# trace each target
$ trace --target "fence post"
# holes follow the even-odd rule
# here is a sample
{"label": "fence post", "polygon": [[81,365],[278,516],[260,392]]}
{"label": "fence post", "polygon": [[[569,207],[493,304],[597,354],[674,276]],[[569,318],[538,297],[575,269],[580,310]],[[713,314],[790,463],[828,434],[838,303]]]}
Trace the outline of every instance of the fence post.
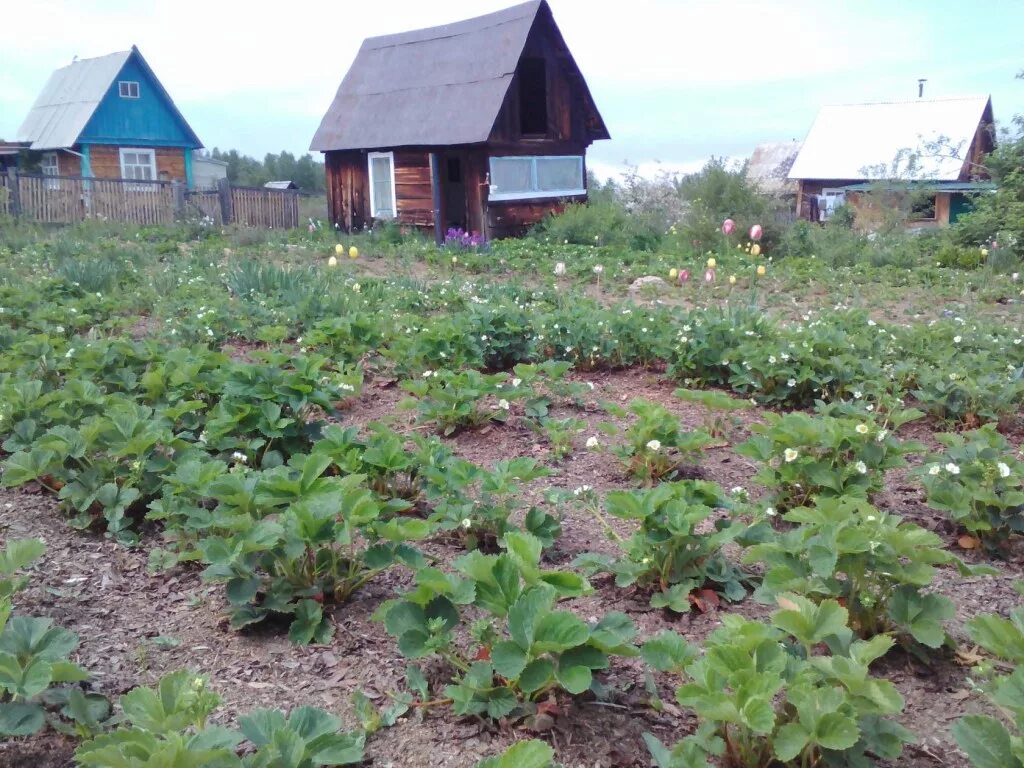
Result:
{"label": "fence post", "polygon": [[172,181],[172,193],[175,218],[183,218],[186,212],[185,208],[186,204],[185,186],[179,181]]}
{"label": "fence post", "polygon": [[227,178],[218,179],[218,194],[220,202],[223,223],[228,224],[232,222],[233,218],[232,212],[231,189],[230,183]]}
{"label": "fence post", "polygon": [[12,216],[17,216],[21,213],[19,182],[17,171],[14,167],[7,168],[8,186],[10,196],[9,201],[9,209]]}

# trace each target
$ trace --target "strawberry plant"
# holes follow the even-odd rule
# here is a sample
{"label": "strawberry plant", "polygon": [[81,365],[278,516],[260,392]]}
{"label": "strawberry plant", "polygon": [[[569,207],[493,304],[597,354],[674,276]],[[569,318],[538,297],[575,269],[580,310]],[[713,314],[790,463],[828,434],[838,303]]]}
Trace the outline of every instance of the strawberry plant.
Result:
{"label": "strawberry plant", "polygon": [[[644,660],[657,670],[681,675],[684,681],[675,694],[680,705],[695,712],[699,723],[696,733],[670,749],[649,733],[644,738],[659,768],[709,768],[712,760],[725,768],[761,768],[772,765],[801,768],[814,765],[869,766],[872,758],[897,759],[911,734],[888,717],[900,714],[904,699],[891,682],[870,676],[869,665],[891,648],[892,639],[882,634],[869,641],[848,641],[847,611],[832,599],[818,605],[793,595],[779,600],[782,607],[767,624],[728,614],[722,616],[723,626],[708,637],[702,653],[673,632],[664,631],[643,645]],[[825,642],[846,646],[845,652],[828,655],[815,652]]]}
{"label": "strawberry plant", "polygon": [[973,714],[963,717],[954,724],[952,731],[959,746],[967,755],[973,768],[1023,768],[1024,764],[1024,706],[1019,693],[1024,687],[1024,608],[1017,608],[1006,618],[991,614],[981,614],[968,622],[967,629],[971,640],[997,658],[1014,666],[1008,674],[994,674],[995,665],[987,661],[980,670],[984,679],[982,686],[991,701],[1003,717],[1002,721],[987,715]]}
{"label": "strawberry plant", "polygon": [[[295,643],[325,642],[334,631],[323,611],[323,603],[342,603],[374,576],[399,561],[417,567],[423,564],[420,553],[403,542],[428,535],[431,527],[423,520],[399,518],[380,520],[380,508],[359,475],[322,477],[332,459],[321,454],[293,457],[292,465],[267,471],[258,478],[250,493],[255,510],[223,516],[216,524],[217,530],[198,541],[199,555],[207,567],[202,576],[208,581],[223,582],[232,607],[231,626],[237,630],[275,615],[292,615],[289,637]],[[247,494],[245,483],[238,489]]]}
{"label": "strawberry plant", "polygon": [[748,549],[742,559],[747,563],[762,563],[765,569],[764,579],[754,596],[772,602],[780,593],[795,592],[816,601],[839,599],[850,613],[850,625],[859,636],[867,638],[889,631],[896,632],[907,644],[938,648],[949,640],[942,623],[954,616],[954,605],[948,597],[925,591],[932,582],[937,565],[955,565],[962,575],[993,573],[991,568],[967,565],[943,548],[939,536],[854,497],[818,499],[816,506],[795,508],[782,517],[794,527]]}
{"label": "strawberry plant", "polygon": [[423,378],[401,382],[401,387],[415,398],[403,402],[403,407],[416,409],[417,423],[434,425],[443,435],[449,436],[463,429],[476,428],[492,422],[504,423],[509,417],[512,399],[525,396],[525,392],[503,388],[509,380],[508,374],[484,374],[471,369],[457,372],[447,370],[427,371]]}
{"label": "strawberry plant", "polygon": [[[557,598],[578,595],[589,589],[585,581],[573,573],[540,569],[541,542],[528,534],[511,532],[505,536],[506,552],[498,556],[472,552],[455,562],[460,577],[451,577],[429,569],[419,574],[417,588],[380,611],[387,631],[396,638],[402,655],[413,659],[440,656],[454,671],[452,681],[444,689],[443,703],[451,704],[456,714],[486,714],[494,720],[512,715],[526,716],[536,711],[536,703],[555,690],[577,695],[592,687],[594,671],[608,668],[611,656],[633,656],[639,652],[631,643],[636,630],[624,614],[612,613],[589,624],[572,613],[555,608]],[[474,623],[470,630],[472,646],[464,650],[457,642],[456,630],[462,621],[459,606],[472,604],[488,616]],[[410,684],[424,699],[428,694],[418,669],[410,678]]]}
{"label": "strawberry plant", "polygon": [[822,416],[817,417],[797,412],[781,415],[765,413],[766,423],[750,426],[755,436],[737,447],[737,453],[763,463],[754,480],[772,490],[772,502],[775,509],[786,510],[808,504],[817,497],[839,498],[849,496],[868,498],[881,489],[884,473],[888,469],[905,466],[904,454],[923,450],[920,444],[898,441],[891,431],[919,414],[908,411],[891,415],[891,425],[881,428],[869,421]]}
{"label": "strawberry plant", "polygon": [[542,741],[535,739],[530,739],[517,742],[500,755],[486,759],[476,764],[475,768],[553,768],[554,751],[549,745]]}
{"label": "strawberry plant", "polygon": [[[206,679],[183,669],[163,677],[155,688],[137,687],[120,698],[123,725],[111,732],[97,736],[79,746],[75,753],[76,764],[85,768],[106,768],[110,766],[163,765],[179,768],[308,768],[362,763],[365,733],[342,733],[339,720],[326,712],[310,707],[299,707],[287,715],[275,710],[256,710],[239,718],[239,731],[208,724],[208,720],[220,704],[220,698],[208,688]],[[244,741],[252,745],[243,758],[237,754]]]}
{"label": "strawberry plant", "polygon": [[607,515],[638,523],[637,530],[626,540],[608,524],[595,500],[587,504],[606,532],[622,549],[622,557],[616,558],[591,553],[579,557],[573,564],[584,567],[586,573],[607,572],[612,574],[618,587],[638,586],[645,589],[656,589],[650,600],[652,607],[687,613],[694,605],[703,608],[717,604],[719,595],[735,602],[745,597],[744,576],[721,552],[723,545],[737,536],[745,527],[728,518],[719,518],[707,532],[697,532],[718,510],[731,506],[729,499],[716,484],[699,481],[661,483],[653,489],[632,492],[618,491],[607,494],[604,505]]}
{"label": "strawberry plant", "polygon": [[943,434],[936,437],[947,448],[943,453],[930,456],[925,465],[916,472],[924,484],[928,505],[947,514],[969,534],[967,544],[972,546],[977,538],[993,551],[1005,550],[1010,534],[1024,533],[1024,464],[1004,437],[998,433],[992,424],[976,430],[960,434]]}
{"label": "strawberry plant", "polygon": [[641,400],[633,400],[628,410],[637,417],[625,431],[626,443],[615,450],[632,477],[647,484],[676,477],[687,468],[690,462],[700,450],[711,442],[710,436],[701,431],[687,432],[681,426],[678,418],[664,407],[657,404]]}
{"label": "strawberry plant", "polygon": [[[437,499],[434,513],[429,519],[441,529],[455,532],[468,549],[496,550],[500,540],[506,533],[519,529],[510,518],[524,507],[522,490],[525,483],[551,475],[550,471],[528,457],[497,461],[490,470],[456,458],[427,472],[431,486],[427,495]],[[529,506],[523,517],[522,528],[537,538],[545,546],[550,546],[561,533],[561,526],[557,519],[537,506]]]}
{"label": "strawberry plant", "polygon": [[53,686],[84,681],[90,677],[82,668],[67,659],[79,643],[76,635],[52,624],[47,618],[16,616],[9,618],[10,606],[0,605],[0,734],[7,736],[26,736],[41,730],[46,723],[48,703],[60,700],[60,693]]}
{"label": "strawberry plant", "polygon": [[699,404],[706,410],[704,430],[711,437],[727,439],[742,426],[735,412],[751,409],[752,405],[749,400],[735,398],[717,390],[702,390],[679,388],[674,391],[674,395],[685,401]]}

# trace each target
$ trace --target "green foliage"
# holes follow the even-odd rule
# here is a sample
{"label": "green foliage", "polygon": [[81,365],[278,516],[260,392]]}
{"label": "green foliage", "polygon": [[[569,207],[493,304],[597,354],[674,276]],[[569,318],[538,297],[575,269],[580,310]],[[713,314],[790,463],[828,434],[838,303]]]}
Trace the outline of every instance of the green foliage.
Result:
{"label": "green foliage", "polygon": [[526,396],[525,392],[506,386],[510,378],[507,374],[486,375],[474,370],[458,371],[440,370],[425,372],[422,379],[403,381],[401,387],[416,399],[406,403],[406,407],[416,408],[417,423],[434,425],[446,437],[460,430],[479,427],[492,422],[502,423],[509,419],[512,401]]}
{"label": "green foliage", "polygon": [[[557,598],[579,595],[590,589],[585,580],[571,572],[543,570],[540,566],[541,542],[529,534],[513,532],[505,535],[506,552],[498,556],[471,552],[454,563],[460,576],[449,576],[433,569],[425,569],[417,575],[417,587],[401,599],[385,605],[379,613],[389,634],[397,638],[400,652],[411,660],[439,656],[454,670],[452,681],[443,691],[457,715],[484,714],[495,719],[534,712],[534,702],[559,689],[575,696],[591,688],[595,671],[608,668],[612,656],[632,656],[638,653],[632,642],[636,629],[624,614],[611,613],[595,623],[586,623],[573,613],[555,608]],[[462,620],[459,606],[471,605],[488,615],[470,627],[473,646],[464,649],[458,645],[457,630]],[[409,684],[426,698],[425,683]]]}
{"label": "green foliage", "polygon": [[294,457],[290,465],[265,471],[248,482],[239,475],[225,477],[208,491],[243,503],[232,512],[219,509],[208,534],[198,541],[198,556],[208,566],[203,573],[204,580],[224,583],[228,600],[232,605],[231,626],[237,630],[281,613],[293,616],[288,637],[295,643],[326,642],[334,631],[322,605],[343,602],[369,580],[398,561],[419,567],[423,558],[404,541],[427,536],[431,527],[423,520],[393,518],[387,521],[380,519],[380,508],[358,474],[343,477],[323,476],[333,460],[322,453]]}
{"label": "green foliage", "polygon": [[987,715],[974,714],[963,717],[954,724],[952,732],[959,746],[967,755],[973,768],[1019,768],[1024,764],[1024,669],[1021,665],[1024,661],[1024,609],[1018,608],[1007,619],[990,613],[977,616],[966,624],[971,640],[998,658],[1013,665],[1010,674],[993,674],[993,667],[986,663],[980,671],[989,678],[983,685],[989,698],[1003,714],[1007,722],[1003,722]]}
{"label": "green foliage", "polygon": [[[888,716],[899,715],[904,701],[892,682],[871,677],[868,666],[887,651],[893,641],[884,635],[869,641],[848,642],[847,611],[831,599],[818,605],[794,596],[783,600],[784,608],[773,613],[771,626],[726,613],[722,618],[723,626],[708,637],[702,654],[673,632],[661,632],[642,647],[645,660],[656,669],[682,675],[684,681],[676,693],[677,702],[696,713],[699,723],[696,733],[670,749],[649,734],[644,735],[658,768],[693,768],[710,765],[711,758],[726,768],[757,768],[774,764],[795,768],[808,765],[861,766],[872,764],[869,756],[895,760],[911,735]],[[847,646],[845,652],[818,656],[814,650],[825,641]]]}
{"label": "green foliage", "polygon": [[651,599],[652,607],[687,613],[694,604],[703,605],[709,589],[733,602],[745,598],[744,576],[722,553],[722,547],[742,532],[744,526],[728,518],[717,518],[709,531],[705,523],[715,514],[715,510],[730,507],[730,501],[716,484],[697,481],[683,481],[672,483],[662,483],[650,490],[630,492],[610,492],[605,498],[605,510],[609,516],[638,523],[637,530],[627,539],[622,539],[606,521],[596,503],[589,504],[591,511],[603,525],[607,534],[622,547],[622,557],[616,558],[591,553],[580,556],[574,563],[590,573],[604,571],[614,575],[616,586],[625,588],[635,584],[656,590]]}
{"label": "green foliage", "polygon": [[924,484],[928,497],[928,505],[947,514],[973,536],[980,538],[991,550],[998,551],[1008,546],[1010,533],[1024,533],[1024,465],[1006,439],[990,424],[977,430],[960,434],[943,434],[936,437],[947,449],[942,453],[931,456],[924,467],[916,472]]}
{"label": "green foliage", "polygon": [[931,583],[938,565],[956,565],[962,574],[991,573],[991,569],[967,566],[943,547],[939,536],[874,507],[852,495],[838,498],[818,498],[815,506],[795,508],[781,518],[794,526],[781,533],[767,535],[767,540],[750,547],[744,555],[744,563],[760,562],[765,566],[765,577],[755,596],[770,602],[785,593],[797,593],[818,601],[837,598],[849,609],[850,625],[859,636],[867,638],[892,630],[908,643],[936,649],[948,641],[942,624],[954,615],[954,605],[948,598],[925,590]]}
{"label": "green foliage", "polygon": [[[183,768],[308,768],[356,764],[363,761],[364,733],[344,733],[337,717],[311,707],[299,707],[287,715],[275,710],[256,710],[239,718],[239,731],[207,724],[208,719],[220,704],[220,698],[208,688],[205,679],[187,669],[164,676],[154,688],[137,687],[119,699],[124,724],[109,733],[97,736],[79,746],[75,753],[76,765],[97,768],[116,766],[173,766]],[[245,741],[252,746],[241,759],[237,753]]]}
{"label": "green foliage", "polygon": [[554,755],[553,749],[545,742],[535,739],[530,739],[517,742],[500,755],[486,759],[476,764],[475,768],[551,768]]}
{"label": "green foliage", "polygon": [[[754,480],[772,490],[772,502],[777,510],[786,510],[809,503],[816,497],[835,498],[853,497],[868,498],[881,489],[884,473],[888,469],[905,466],[904,454],[921,449],[916,443],[905,443],[895,438],[890,428],[880,428],[872,421],[849,418],[818,417],[800,413],[781,415],[767,414],[765,423],[750,426],[756,436],[737,448],[737,453],[763,463]],[[919,415],[912,412],[892,415],[895,427]]]}
{"label": "green foliage", "polygon": [[711,442],[711,438],[702,431],[687,431],[683,429],[678,418],[662,405],[642,400],[633,400],[628,410],[637,417],[625,432],[626,443],[615,450],[631,475],[638,480],[648,484],[665,479],[672,479],[680,474],[701,449]]}
{"label": "green foliage", "polygon": [[19,616],[8,619],[10,606],[0,612],[0,734],[7,737],[32,735],[42,729],[46,722],[48,702],[60,700],[60,693],[53,687],[88,680],[88,673],[67,659],[79,643],[76,635],[52,624],[51,619]]}

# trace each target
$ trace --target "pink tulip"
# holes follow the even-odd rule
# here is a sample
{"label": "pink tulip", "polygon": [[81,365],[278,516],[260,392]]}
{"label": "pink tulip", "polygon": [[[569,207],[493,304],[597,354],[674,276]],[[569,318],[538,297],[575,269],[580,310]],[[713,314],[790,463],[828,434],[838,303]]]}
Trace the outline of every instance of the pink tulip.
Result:
{"label": "pink tulip", "polygon": [[690,274],[687,269],[681,269],[678,275],[678,279],[680,284],[684,284],[689,280]]}
{"label": "pink tulip", "polygon": [[734,230],[735,226],[735,222],[731,219],[726,219],[723,223],[721,227],[721,231],[727,236],[731,234]]}
{"label": "pink tulip", "polygon": [[993,240],[992,243],[992,249],[997,249],[998,247],[998,245],[997,241]]}
{"label": "pink tulip", "polygon": [[704,276],[705,282],[709,283],[713,283],[715,280],[715,270],[709,267],[705,272]]}
{"label": "pink tulip", "polygon": [[763,234],[763,230],[761,225],[756,224],[751,227],[749,234],[751,240],[756,241],[760,240]]}

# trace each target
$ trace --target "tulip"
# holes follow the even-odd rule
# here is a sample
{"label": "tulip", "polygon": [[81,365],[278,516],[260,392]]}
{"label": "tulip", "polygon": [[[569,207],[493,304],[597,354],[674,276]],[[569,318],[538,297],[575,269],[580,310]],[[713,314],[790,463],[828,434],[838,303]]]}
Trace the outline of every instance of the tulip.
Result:
{"label": "tulip", "polygon": [[755,241],[760,240],[763,234],[763,230],[761,225],[756,224],[751,227],[749,234],[750,238]]}
{"label": "tulip", "polygon": [[705,272],[704,278],[705,282],[710,283],[714,282],[715,278],[715,270],[712,268],[708,268]]}
{"label": "tulip", "polygon": [[333,268],[337,266],[338,262],[337,258],[335,256],[331,256],[328,261],[328,266]]}
{"label": "tulip", "polygon": [[980,249],[980,253],[982,257],[987,257],[989,254],[989,250],[983,247]]}
{"label": "tulip", "polygon": [[764,276],[766,273],[766,267],[762,264],[757,267],[757,275],[760,276]]}
{"label": "tulip", "polygon": [[713,257],[712,257],[707,260],[707,266],[710,270],[715,268],[717,263],[715,258]]}
{"label": "tulip", "polygon": [[451,262],[453,266],[458,264],[458,257],[453,255],[451,258]]}
{"label": "tulip", "polygon": [[359,255],[359,250],[354,246],[350,246],[348,253],[350,259],[357,259]]}
{"label": "tulip", "polygon": [[671,268],[669,272],[669,276],[670,280],[676,280],[678,276],[678,269],[676,268]]}
{"label": "tulip", "polygon": [[735,223],[732,219],[728,218],[722,223],[721,230],[727,236],[731,234],[734,230],[735,226]]}
{"label": "tulip", "polygon": [[335,253],[340,256],[344,254],[344,246],[340,243],[335,246]]}
{"label": "tulip", "polygon": [[687,269],[681,269],[678,275],[678,279],[680,284],[684,284],[689,280],[690,274]]}
{"label": "tulip", "polygon": [[566,275],[566,266],[564,262],[557,262],[554,268],[554,274],[559,277]]}
{"label": "tulip", "polygon": [[750,254],[755,257],[761,253],[761,249],[759,244],[755,243],[751,246]]}
{"label": "tulip", "polygon": [[735,285],[737,281],[737,279],[735,275],[730,275],[728,279],[729,284],[731,285]]}

